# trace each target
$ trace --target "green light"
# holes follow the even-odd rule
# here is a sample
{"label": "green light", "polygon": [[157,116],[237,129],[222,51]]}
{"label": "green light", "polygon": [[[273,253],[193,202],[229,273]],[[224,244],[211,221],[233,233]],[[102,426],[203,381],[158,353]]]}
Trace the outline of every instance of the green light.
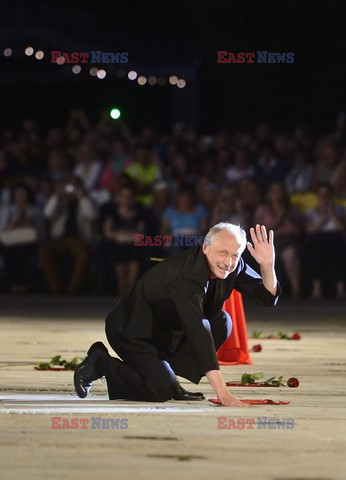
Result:
{"label": "green light", "polygon": [[110,114],[111,118],[116,119],[118,119],[120,117],[121,113],[119,109],[115,108],[113,108],[110,112]]}

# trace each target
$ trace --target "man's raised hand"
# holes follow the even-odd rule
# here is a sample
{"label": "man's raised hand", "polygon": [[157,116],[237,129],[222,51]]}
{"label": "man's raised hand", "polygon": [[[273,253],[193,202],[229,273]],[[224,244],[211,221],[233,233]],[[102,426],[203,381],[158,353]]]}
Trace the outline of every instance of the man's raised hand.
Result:
{"label": "man's raised hand", "polygon": [[255,228],[250,228],[250,234],[253,245],[249,242],[247,242],[247,247],[249,251],[252,256],[260,266],[265,267],[274,266],[275,258],[275,253],[273,241],[274,239],[274,234],[273,230],[269,230],[269,237],[268,239],[266,228],[264,225],[257,224]]}

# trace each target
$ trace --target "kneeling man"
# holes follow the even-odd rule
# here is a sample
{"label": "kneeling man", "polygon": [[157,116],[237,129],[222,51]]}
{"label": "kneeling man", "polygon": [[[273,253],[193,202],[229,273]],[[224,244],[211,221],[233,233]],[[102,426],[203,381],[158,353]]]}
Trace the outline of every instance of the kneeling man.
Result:
{"label": "kneeling man", "polygon": [[[229,336],[232,329],[231,317],[222,308],[223,303],[230,295],[233,289],[248,295],[259,305],[274,306],[281,292],[274,269],[275,256],[272,230],[267,237],[266,227],[258,225],[250,230],[252,244],[246,241],[246,233],[241,227],[228,223],[219,223],[210,229],[202,247],[194,247],[185,252],[170,256],[146,272],[128,294],[122,297],[106,318],[106,333],[109,343],[121,359],[111,357],[102,342],[96,342],[89,348],[87,357],[75,371],[74,382],[77,394],[83,399],[87,396],[93,381],[105,375],[110,399],[163,402],[171,399],[180,400],[204,400],[204,394],[188,392],[177,381],[176,374],[198,384],[205,375],[224,406],[247,406],[228,391],[220,371],[216,352]],[[259,265],[261,276],[245,263],[241,256],[246,247]]]}

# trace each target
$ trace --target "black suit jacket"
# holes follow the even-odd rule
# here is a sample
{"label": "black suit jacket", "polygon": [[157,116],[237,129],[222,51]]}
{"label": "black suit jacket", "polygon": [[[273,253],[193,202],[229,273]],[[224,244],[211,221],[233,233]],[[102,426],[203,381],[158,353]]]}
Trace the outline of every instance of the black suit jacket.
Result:
{"label": "black suit jacket", "polygon": [[191,347],[197,368],[202,373],[219,368],[214,342],[211,332],[204,326],[202,320],[207,319],[211,322],[220,313],[223,303],[230,295],[234,287],[240,292],[249,295],[258,305],[274,306],[281,292],[278,286],[278,293],[275,297],[263,286],[261,277],[240,258],[237,269],[224,280],[218,279],[210,282],[207,294],[203,290],[209,278],[209,272],[207,262],[201,247],[195,247],[185,252],[170,256],[147,271],[129,293],[120,299],[107,318],[108,328],[112,329],[116,338],[134,353],[148,353],[167,352],[173,354],[184,334]]}

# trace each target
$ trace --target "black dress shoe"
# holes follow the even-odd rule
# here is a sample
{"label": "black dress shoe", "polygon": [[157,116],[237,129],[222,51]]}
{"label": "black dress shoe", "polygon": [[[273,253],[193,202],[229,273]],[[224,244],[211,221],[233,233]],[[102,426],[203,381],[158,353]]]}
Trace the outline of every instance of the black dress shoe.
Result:
{"label": "black dress shoe", "polygon": [[80,398],[84,398],[88,395],[93,382],[101,377],[96,370],[96,362],[98,358],[102,355],[109,354],[107,349],[102,342],[96,342],[89,348],[87,356],[76,369],[74,373],[74,382],[75,390],[77,394]]}
{"label": "black dress shoe", "polygon": [[200,401],[205,400],[205,396],[200,392],[189,392],[182,387],[179,382],[176,382],[175,386],[175,390],[173,398],[174,400],[195,401]]}

